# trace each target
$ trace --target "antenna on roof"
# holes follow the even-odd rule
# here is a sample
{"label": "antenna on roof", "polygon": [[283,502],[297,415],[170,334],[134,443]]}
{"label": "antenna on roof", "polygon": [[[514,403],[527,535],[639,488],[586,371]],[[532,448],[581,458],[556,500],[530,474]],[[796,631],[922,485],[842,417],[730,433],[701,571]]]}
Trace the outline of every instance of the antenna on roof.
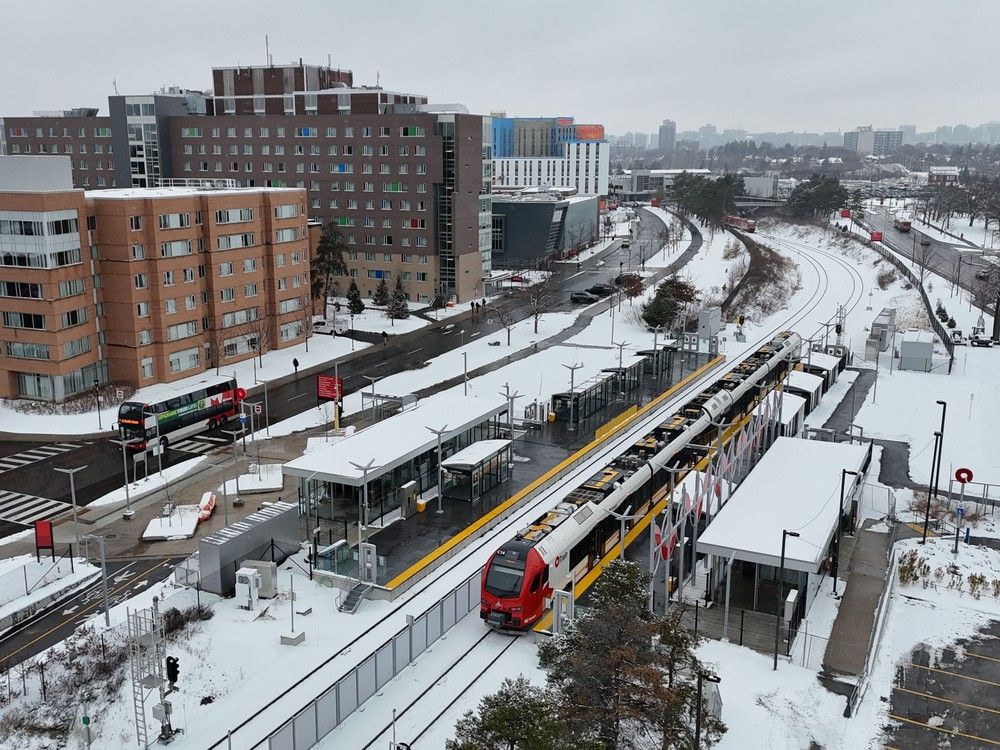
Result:
{"label": "antenna on roof", "polygon": [[116,95],[120,95],[117,86],[116,78],[113,78],[113,88],[115,92]]}
{"label": "antenna on roof", "polygon": [[265,63],[268,64],[270,63],[269,40],[269,36],[265,34]]}
{"label": "antenna on roof", "polygon": [[380,83],[380,71],[377,70],[376,77],[376,87],[378,87]]}
{"label": "antenna on roof", "polygon": [[330,53],[328,53],[328,68],[331,68],[332,66],[332,54]]}

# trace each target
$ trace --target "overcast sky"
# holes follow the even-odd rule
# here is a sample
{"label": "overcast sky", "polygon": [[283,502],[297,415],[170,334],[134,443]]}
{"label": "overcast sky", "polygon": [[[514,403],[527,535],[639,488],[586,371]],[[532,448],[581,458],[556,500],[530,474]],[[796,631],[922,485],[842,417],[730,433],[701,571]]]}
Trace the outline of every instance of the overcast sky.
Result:
{"label": "overcast sky", "polygon": [[265,63],[265,33],[276,63],[299,59],[353,69],[356,83],[374,83],[377,71],[385,88],[425,94],[434,102],[461,102],[475,112],[501,110],[520,115],[574,115],[578,122],[601,122],[612,132],[654,131],[665,116],[676,121],[681,131],[707,123],[750,130],[843,130],[862,124],[895,126],[907,122],[925,131],[939,124],[976,123],[1000,118],[996,34],[1000,24],[1000,3],[990,0],[700,0],[645,2],[522,0],[412,0],[259,2],[255,0],[102,0],[96,3],[54,0],[42,12],[31,2],[5,3],[0,28],[0,115],[23,115],[39,110],[98,105],[104,113],[114,79],[121,93],[143,94],[167,84],[209,89],[211,66]]}

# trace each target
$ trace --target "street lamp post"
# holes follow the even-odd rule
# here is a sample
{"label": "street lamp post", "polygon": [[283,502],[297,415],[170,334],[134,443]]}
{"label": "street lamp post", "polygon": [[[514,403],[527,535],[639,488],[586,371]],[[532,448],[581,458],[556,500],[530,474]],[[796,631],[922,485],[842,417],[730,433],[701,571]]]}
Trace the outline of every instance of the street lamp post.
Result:
{"label": "street lamp post", "polygon": [[124,478],[125,481],[124,486],[126,498],[126,507],[123,513],[123,518],[130,521],[134,516],[134,512],[131,508],[129,486],[129,478],[127,465],[126,448],[128,445],[143,442],[143,438],[133,438],[128,440],[111,440],[110,442],[120,445],[122,453]]}
{"label": "street lamp post", "polygon": [[702,680],[717,684],[721,682],[721,678],[717,675],[699,670],[697,672],[696,718],[695,731],[695,750],[700,750],[702,706]]}
{"label": "street lamp post", "polygon": [[571,365],[563,364],[562,366],[570,370],[570,391],[569,395],[570,405],[570,414],[568,430],[571,431],[575,431],[574,413],[575,391],[575,371],[583,367],[583,363],[575,363]]}
{"label": "street lamp post", "polygon": [[780,625],[783,618],[784,600],[784,574],[786,542],[787,537],[798,537],[801,535],[797,532],[782,529],[782,537],[780,563],[779,572],[779,595],[778,606],[776,614],[776,620],[773,671],[777,669],[778,654],[780,635]]}
{"label": "street lamp post", "polygon": [[468,380],[467,357],[467,352],[462,352],[463,360],[463,381],[464,395],[467,396],[468,394]]}
{"label": "street lamp post", "polygon": [[845,479],[848,474],[858,476],[858,472],[846,469],[842,469],[839,498],[840,502],[837,518],[837,525],[835,529],[834,542],[834,551],[832,568],[833,590],[833,594],[837,595],[837,584],[839,569],[839,541],[841,532],[845,487]]}
{"label": "street lamp post", "polygon": [[439,429],[435,429],[431,427],[425,427],[436,436],[437,446],[437,478],[438,500],[438,507],[436,513],[439,514],[443,513],[443,508],[442,504],[443,498],[442,465],[442,436],[447,433],[448,428],[447,423]]}
{"label": "street lamp post", "polygon": [[80,537],[78,521],[78,509],[75,492],[74,474],[88,467],[86,465],[70,469],[60,468],[55,468],[55,471],[66,474],[69,476],[75,538],[77,550],[80,548]]}
{"label": "street lamp post", "polygon": [[99,382],[96,378],[94,382],[95,398],[96,408],[97,412],[98,420],[99,431],[103,431],[102,425],[101,414],[100,392],[99,389]]}
{"label": "street lamp post", "polygon": [[[239,504],[239,482],[238,459],[237,454],[238,438],[245,430],[238,431],[232,430],[222,430],[223,433],[228,435],[232,438],[235,488],[237,497],[234,505]],[[224,500],[226,491],[224,483]]]}
{"label": "street lamp post", "polygon": [[619,348],[619,373],[620,395],[624,401],[625,396],[625,392],[623,360],[623,348],[629,342],[622,342],[612,344]]}
{"label": "street lamp post", "polygon": [[265,430],[267,437],[270,437],[269,426],[269,409],[268,386],[268,381],[259,381],[255,379],[255,384],[262,384],[264,387],[264,408]]}
{"label": "street lamp post", "polygon": [[359,498],[359,534],[358,541],[359,547],[364,539],[364,535],[367,530],[367,518],[369,507],[368,485],[367,476],[369,471],[374,467],[375,462],[373,458],[368,464],[362,465],[352,461],[351,460],[350,464],[363,473],[363,490],[362,494]]}
{"label": "street lamp post", "polygon": [[925,544],[929,525],[929,517],[933,492],[935,472],[938,459],[938,450],[939,444],[943,437],[940,431],[934,431],[934,448],[932,454],[932,464],[931,473],[929,478],[924,520],[921,544]]}
{"label": "street lamp post", "polygon": [[371,386],[372,406],[372,417],[374,420],[375,410],[375,382],[379,379],[374,376],[362,375],[363,378],[370,381]]}
{"label": "street lamp post", "polygon": [[102,590],[106,628],[111,626],[110,620],[108,594],[106,560],[105,537],[91,534],[86,537],[87,541],[94,540],[98,541],[101,558],[102,582]]}
{"label": "street lamp post", "polygon": [[934,478],[934,496],[936,500],[940,486],[940,476],[943,452],[943,443],[945,432],[945,424],[947,407],[947,403],[942,400],[937,400],[936,404],[942,407],[941,422],[940,432],[941,436],[938,445],[938,457],[936,470]]}

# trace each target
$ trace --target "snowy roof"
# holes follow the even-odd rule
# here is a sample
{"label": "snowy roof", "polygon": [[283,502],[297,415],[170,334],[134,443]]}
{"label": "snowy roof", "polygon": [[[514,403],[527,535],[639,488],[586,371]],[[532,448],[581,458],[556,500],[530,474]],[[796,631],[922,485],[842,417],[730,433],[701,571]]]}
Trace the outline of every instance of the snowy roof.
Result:
{"label": "snowy roof", "polygon": [[511,444],[510,440],[504,439],[481,440],[472,444],[442,461],[442,467],[471,467],[489,459]]}
{"label": "snowy roof", "polygon": [[816,375],[795,370],[789,372],[788,381],[789,387],[813,393],[820,391],[823,384],[823,379]]}
{"label": "snowy roof", "polygon": [[272,519],[280,514],[297,510],[299,506],[279,500],[262,506],[259,510],[234,523],[219,530],[203,538],[201,544],[220,546],[232,539],[248,532],[255,526]]}
{"label": "snowy roof", "polygon": [[364,473],[350,463],[366,464],[374,462],[368,474],[370,480],[436,447],[437,438],[427,427],[449,429],[441,438],[446,441],[495,415],[507,412],[508,404],[504,398],[470,397],[450,398],[445,407],[439,402],[424,402],[317,450],[312,451],[283,465],[283,474],[361,487]]}
{"label": "snowy roof", "polygon": [[812,366],[819,367],[825,370],[830,371],[838,369],[841,361],[839,357],[820,352],[811,352],[811,355],[807,355],[803,363],[804,366]]}
{"label": "snowy roof", "polygon": [[910,329],[905,332],[902,337],[902,343],[917,343],[932,344],[934,340],[932,332],[914,329]]}
{"label": "snowy roof", "polygon": [[247,194],[259,192],[298,192],[300,188],[258,187],[243,188],[231,187],[216,187],[206,188],[193,186],[187,187],[170,187],[138,188],[116,188],[85,191],[85,198],[90,199],[105,199],[136,200],[162,198],[174,198],[210,194]]}
{"label": "snowy roof", "polygon": [[[783,529],[799,532],[800,537],[786,539],[785,568],[814,573],[818,571],[836,527],[842,469],[862,471],[871,447],[782,437],[775,442],[698,539],[698,552],[726,557],[733,553],[738,560],[775,566],[779,565]],[[845,507],[849,505],[852,484],[848,481],[845,492]]]}
{"label": "snowy roof", "polygon": [[[800,396],[790,393],[785,393],[780,397],[781,405],[781,422],[785,424],[789,423],[805,406],[806,400]],[[766,405],[762,403],[754,408],[754,413],[761,413]]]}

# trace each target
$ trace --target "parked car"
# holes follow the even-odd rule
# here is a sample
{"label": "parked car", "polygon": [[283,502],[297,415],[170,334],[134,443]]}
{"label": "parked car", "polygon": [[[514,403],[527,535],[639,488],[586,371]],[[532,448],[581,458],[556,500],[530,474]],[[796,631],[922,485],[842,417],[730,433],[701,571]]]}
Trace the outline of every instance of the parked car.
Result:
{"label": "parked car", "polygon": [[346,327],[340,322],[318,320],[313,323],[313,332],[319,334],[337,335],[346,333]]}
{"label": "parked car", "polygon": [[599,283],[585,290],[586,292],[599,297],[609,296],[615,291],[614,287],[609,284],[604,283]]}
{"label": "parked car", "polygon": [[581,291],[577,292],[570,293],[570,301],[573,303],[581,303],[590,304],[599,301],[599,297],[587,291]]}

